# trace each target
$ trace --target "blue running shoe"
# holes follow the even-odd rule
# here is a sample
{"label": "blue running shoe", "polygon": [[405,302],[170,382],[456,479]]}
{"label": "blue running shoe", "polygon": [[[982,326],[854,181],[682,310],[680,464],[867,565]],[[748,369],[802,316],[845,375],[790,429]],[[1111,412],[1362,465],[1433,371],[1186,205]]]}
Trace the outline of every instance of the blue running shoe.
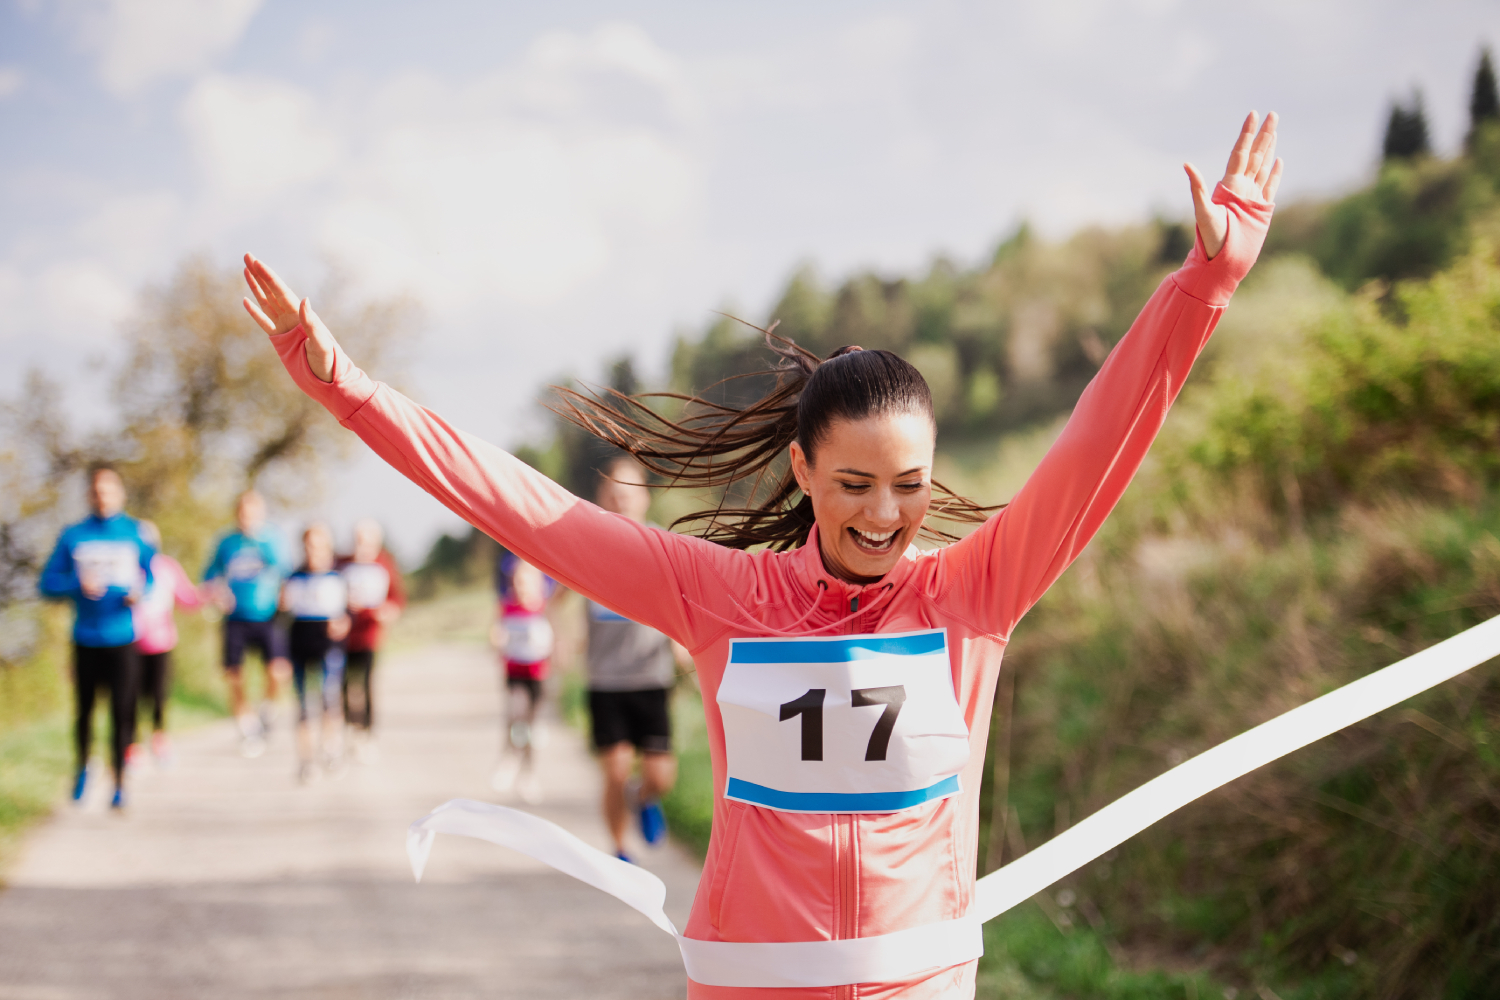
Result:
{"label": "blue running shoe", "polygon": [[81,802],[86,790],[88,772],[86,767],[78,771],[72,793],[72,801],[76,803]]}
{"label": "blue running shoe", "polygon": [[112,798],[110,806],[112,810],[119,811],[124,809],[126,805],[126,798],[123,787],[117,787]]}
{"label": "blue running shoe", "polygon": [[659,803],[654,801],[641,804],[639,811],[639,818],[642,836],[648,844],[654,845],[662,841],[667,833],[667,822]]}
{"label": "blue running shoe", "polygon": [[621,851],[614,856],[619,860],[623,861],[630,864],[634,864],[633,859],[628,856],[625,852]]}

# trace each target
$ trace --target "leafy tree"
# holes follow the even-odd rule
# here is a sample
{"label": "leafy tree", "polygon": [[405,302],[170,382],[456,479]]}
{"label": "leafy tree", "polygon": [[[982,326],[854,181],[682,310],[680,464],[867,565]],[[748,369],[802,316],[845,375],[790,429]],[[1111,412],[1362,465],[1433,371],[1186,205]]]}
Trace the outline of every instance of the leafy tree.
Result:
{"label": "leafy tree", "polygon": [[[0,407],[0,615],[22,615],[33,599],[35,578],[61,524],[83,512],[81,473],[91,462],[112,461],[127,484],[130,513],[157,521],[169,550],[190,565],[201,564],[214,531],[229,520],[231,496],[252,483],[300,507],[316,495],[320,469],[349,443],[334,421],[291,384],[261,332],[239,307],[242,288],[238,270],[217,270],[203,257],[191,257],[164,286],[145,290],[135,319],[125,327],[126,357],[113,376],[114,432],[83,438],[69,425],[57,385],[38,372],[31,373],[19,398]],[[407,300],[351,304],[344,288],[334,281],[320,295],[320,309],[361,358],[378,368],[389,355],[395,332],[410,326],[415,312]]]}
{"label": "leafy tree", "polygon": [[1383,143],[1383,159],[1387,161],[1409,159],[1429,155],[1431,151],[1429,132],[1420,91],[1416,89],[1411,96],[1410,103],[1404,104],[1398,100],[1392,101]]}
{"label": "leafy tree", "polygon": [[1500,121],[1500,96],[1489,48],[1485,47],[1481,51],[1480,61],[1475,73],[1469,105],[1470,127],[1466,140],[1466,148],[1472,148],[1476,135],[1486,123]]}

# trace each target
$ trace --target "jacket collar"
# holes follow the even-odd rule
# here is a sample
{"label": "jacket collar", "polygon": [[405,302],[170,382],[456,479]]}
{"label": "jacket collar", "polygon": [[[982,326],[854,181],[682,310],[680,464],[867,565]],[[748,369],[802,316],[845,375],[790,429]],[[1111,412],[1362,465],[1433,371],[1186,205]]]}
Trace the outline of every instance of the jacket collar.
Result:
{"label": "jacket collar", "polygon": [[862,606],[867,603],[864,595],[873,595],[889,586],[900,587],[913,568],[920,551],[914,545],[910,545],[892,569],[881,580],[868,584],[856,584],[845,581],[826,570],[821,555],[818,527],[814,524],[810,530],[805,543],[791,554],[793,572],[798,580],[808,592],[820,592],[819,603],[826,603],[847,612],[853,598],[860,597]]}

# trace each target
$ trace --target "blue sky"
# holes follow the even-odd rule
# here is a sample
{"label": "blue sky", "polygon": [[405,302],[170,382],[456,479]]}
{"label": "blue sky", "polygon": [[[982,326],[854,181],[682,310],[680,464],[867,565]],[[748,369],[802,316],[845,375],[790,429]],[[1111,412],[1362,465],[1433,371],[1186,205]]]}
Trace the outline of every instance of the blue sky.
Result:
{"label": "blue sky", "polygon": [[[15,0],[0,5],[0,382],[8,394],[30,364],[69,381],[84,416],[99,373],[83,359],[110,355],[144,285],[166,278],[186,253],[203,250],[228,265],[250,248],[311,292],[334,261],[368,294],[412,294],[426,314],[405,383],[460,425],[505,445],[536,431],[531,401],[542,382],[569,374],[595,376],[602,359],[632,350],[646,370],[661,370],[674,333],[700,326],[725,303],[761,319],[791,270],[810,260],[832,281],[862,266],[893,272],[922,268],[937,252],[976,261],[1023,217],[1055,236],[1084,224],[1186,213],[1184,158],[1215,174],[1245,110],[1280,110],[1287,177],[1282,199],[1336,192],[1370,175],[1388,100],[1422,86],[1440,150],[1455,149],[1465,128],[1467,90],[1479,47],[1500,35],[1500,8],[1493,1],[1192,3],[1177,0],[877,3],[355,3],[264,0]],[[336,477],[321,509],[339,525],[368,512],[387,521],[401,554],[413,557],[452,516],[368,458]]]}

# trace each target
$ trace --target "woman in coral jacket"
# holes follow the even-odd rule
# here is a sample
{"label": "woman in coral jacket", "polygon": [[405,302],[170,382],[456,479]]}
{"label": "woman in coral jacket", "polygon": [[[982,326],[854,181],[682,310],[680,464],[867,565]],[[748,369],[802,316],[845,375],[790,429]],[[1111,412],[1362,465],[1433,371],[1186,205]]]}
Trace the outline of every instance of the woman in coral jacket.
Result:
{"label": "woman in coral jacket", "polygon": [[[625,420],[577,398],[573,415],[656,470],[708,486],[756,476],[786,454],[791,474],[757,509],[703,514],[707,538],[667,532],[614,515],[568,493],[508,454],[452,426],[355,367],[311,309],[263,263],[246,255],[247,309],[267,333],[295,382],[404,475],[526,561],[588,598],[666,634],[692,652],[704,694],[716,797],[712,837],[685,937],[708,942],[832,942],[836,944],[965,919],[975,883],[979,794],[993,689],[1012,628],[1088,543],[1130,482],[1196,358],[1262,246],[1282,169],[1274,154],[1276,118],[1245,120],[1222,181],[1213,189],[1188,165],[1199,238],[1182,268],[1166,277],[1082,396],[1056,444],[1010,503],[956,543],[924,552],[911,544],[931,512],[980,510],[931,483],[936,428],[927,387],[915,369],[889,352],[846,349],[824,361],[783,342],[779,387],[744,411],[707,410],[674,425],[616,398]],[[977,951],[956,962],[917,964],[902,978],[854,975],[845,985],[777,991],[790,998],[920,998],[972,996]],[[690,982],[690,998],[766,997],[766,990]]]}

